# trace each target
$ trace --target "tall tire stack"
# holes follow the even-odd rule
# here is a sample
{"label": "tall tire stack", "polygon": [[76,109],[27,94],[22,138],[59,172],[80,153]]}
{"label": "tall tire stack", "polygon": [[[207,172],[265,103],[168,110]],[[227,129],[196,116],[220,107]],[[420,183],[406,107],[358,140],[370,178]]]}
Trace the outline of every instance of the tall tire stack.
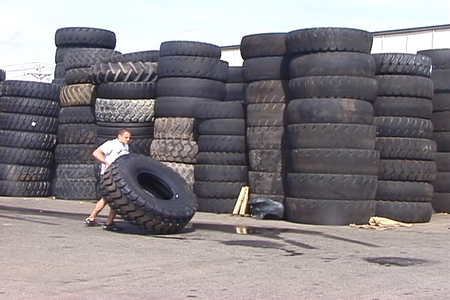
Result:
{"label": "tall tire stack", "polygon": [[0,69],[0,81],[5,81],[6,79],[6,71],[2,69]]}
{"label": "tall tire stack", "polygon": [[[117,137],[119,129],[126,128],[131,131],[132,137],[129,144],[131,152],[148,156],[150,155],[150,145],[153,140],[154,124],[154,109],[156,94],[157,66],[157,62],[159,55],[158,51],[144,51],[111,56],[103,60],[103,62],[92,67],[94,81],[97,85],[97,99],[95,105],[95,110],[97,125],[97,147],[106,141]],[[121,78],[126,72],[130,73]],[[109,75],[115,73],[114,77]]]}
{"label": "tall tire stack", "polygon": [[160,57],[158,63],[157,97],[155,107],[156,124],[154,133],[155,137],[150,148],[150,156],[164,163],[179,173],[193,189],[194,182],[194,165],[197,161],[198,149],[198,125],[195,113],[198,105],[206,101],[224,100],[226,95],[225,82],[227,75],[227,63],[220,60],[221,51],[219,47],[211,44],[191,41],[168,41],[162,43],[160,47]]}
{"label": "tall tire stack", "polygon": [[[116,44],[116,38],[114,33],[110,31],[102,29],[85,27],[67,27],[65,28],[59,28],[55,34],[55,44],[57,48],[55,54],[55,60],[56,66],[55,66],[53,83],[62,85],[66,85],[66,66],[64,60],[66,54],[72,51],[85,50],[93,48],[114,49]],[[75,78],[78,76],[82,76],[84,70],[79,70],[77,71],[71,71],[70,77]]]}
{"label": "tall tire stack", "polygon": [[[56,171],[53,187],[53,193],[55,197],[60,199],[89,200],[98,199],[97,192],[98,171],[92,153],[95,148],[95,139],[96,135],[94,105],[96,96],[95,87],[91,82],[89,70],[91,66],[107,57],[120,54],[113,50],[115,43],[115,34],[106,30],[80,27],[58,29],[55,35],[56,45],[67,45],[67,50],[62,51],[65,70],[65,84],[62,88],[60,97],[61,109],[59,113],[58,144],[55,151]],[[61,54],[61,48],[58,53],[60,58]]]}
{"label": "tall tire stack", "polygon": [[366,224],[375,211],[375,196],[378,180],[379,152],[374,149],[376,129],[372,124],[373,114],[372,102],[376,99],[378,86],[375,76],[375,60],[370,54],[372,39],[371,33],[362,30],[345,28],[311,28],[292,31],[286,35],[287,52],[292,55],[290,65],[290,80],[289,85],[294,99],[289,102],[286,112],[288,124],[288,140],[291,147],[290,156],[290,169],[287,175],[286,186],[285,219],[291,222],[326,225]]}
{"label": "tall tire stack", "polygon": [[436,179],[432,182],[434,189],[434,194],[431,203],[436,213],[450,213],[450,49],[438,49],[434,50],[428,50],[420,51],[417,53],[431,58],[432,64],[432,74],[431,78],[434,84],[434,94],[432,99],[433,111],[431,119],[433,126],[433,135],[432,139],[437,143],[437,152],[436,156],[437,174]]}
{"label": "tall tire stack", "polygon": [[436,143],[431,140],[432,132],[432,124],[430,120],[432,112],[432,104],[430,100],[433,94],[433,84],[430,78],[431,74],[431,60],[425,56],[412,54],[392,53],[384,53],[380,54],[373,54],[377,65],[377,79],[379,83],[378,97],[374,104],[375,115],[374,123],[377,127],[376,149],[380,151],[380,166],[378,176],[379,180],[376,198],[376,215],[404,222],[414,223],[427,222],[431,219],[432,209],[430,201],[433,195],[433,186],[429,183],[436,178],[436,165],[434,161],[436,153]]}
{"label": "tall tire stack", "polygon": [[52,191],[51,184],[53,173],[54,156],[53,151],[56,144],[56,135],[58,124],[59,101],[60,86],[56,84],[22,81],[1,81],[0,95],[0,195],[5,196],[28,197],[37,197],[50,196]]}
{"label": "tall tire stack", "polygon": [[266,198],[283,203],[285,198],[285,180],[287,168],[286,163],[287,150],[285,136],[286,128],[285,109],[290,98],[288,83],[289,83],[289,58],[286,54],[285,33],[264,33],[244,36],[241,41],[241,55],[244,60],[243,65],[243,77],[247,85],[246,89],[247,129],[247,143],[249,151],[249,170],[248,174],[251,200],[258,198]]}

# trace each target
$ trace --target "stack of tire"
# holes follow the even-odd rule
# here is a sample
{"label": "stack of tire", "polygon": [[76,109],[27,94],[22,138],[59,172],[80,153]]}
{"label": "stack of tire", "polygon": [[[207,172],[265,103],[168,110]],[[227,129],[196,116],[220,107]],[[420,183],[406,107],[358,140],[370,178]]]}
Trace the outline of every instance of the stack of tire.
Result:
{"label": "stack of tire", "polygon": [[194,183],[194,165],[197,161],[198,149],[198,139],[197,124],[195,113],[198,105],[206,101],[217,100],[223,100],[226,94],[225,85],[227,66],[226,62],[220,61],[221,52],[219,47],[211,44],[191,41],[167,41],[160,44],[160,56],[158,64],[158,72],[157,95],[155,113],[156,118],[155,123],[154,139],[150,148],[150,156],[164,163],[179,173],[188,183],[192,187]]}
{"label": "stack of tire", "polygon": [[431,74],[431,60],[425,56],[412,54],[394,53],[384,53],[380,54],[373,54],[377,65],[377,79],[379,83],[378,97],[374,104],[375,115],[374,123],[377,127],[376,149],[380,151],[380,164],[378,176],[379,180],[376,197],[376,215],[404,222],[416,223],[430,221],[432,210],[430,201],[433,195],[433,187],[430,183],[436,177],[436,165],[434,161],[436,153],[436,143],[431,140],[432,132],[432,124],[430,120],[432,112],[432,104],[430,100],[433,94],[433,83],[430,78]]}
{"label": "stack of tire", "polygon": [[285,108],[290,98],[289,93],[289,58],[286,54],[286,33],[264,33],[244,36],[241,41],[241,55],[244,60],[243,65],[243,77],[247,85],[246,89],[247,121],[247,143],[249,151],[249,171],[248,176],[251,196],[250,201],[259,198],[267,198],[284,204],[285,192],[286,158],[287,150],[285,136],[286,129]]}
{"label": "stack of tire", "polygon": [[[100,63],[96,65],[91,69],[94,82],[97,86],[97,99],[95,103],[95,109],[97,134],[96,145],[100,145],[106,141],[117,137],[118,132],[122,127],[130,130],[132,134],[130,142],[130,152],[150,156],[150,146],[153,139],[154,125],[154,107],[156,95],[157,65],[159,51],[149,50],[149,51],[136,52],[107,57]],[[114,76],[108,76],[114,73]]]}
{"label": "stack of tire", "polygon": [[6,79],[6,71],[1,69],[0,70],[0,81],[5,81]]}
{"label": "stack of tire", "polygon": [[370,53],[373,38],[370,33],[362,30],[346,28],[310,28],[289,32],[286,37],[287,52],[292,55],[290,66],[291,79],[289,85],[294,99],[290,101],[286,111],[288,123],[288,140],[291,146],[289,169],[286,182],[285,218],[290,221],[300,223],[331,225],[365,224],[375,214],[375,196],[378,180],[379,151],[374,150],[376,129],[372,124],[373,114],[372,102],[376,99],[378,86],[375,76],[375,62]]}
{"label": "stack of tire", "polygon": [[[62,88],[60,97],[61,109],[59,114],[58,143],[55,151],[56,171],[53,187],[54,197],[62,199],[85,200],[98,199],[97,190],[98,173],[92,153],[96,146],[96,132],[94,106],[96,96],[95,91],[95,85],[92,84],[89,71],[92,66],[108,56],[121,54],[113,50],[116,41],[114,33],[106,30],[86,28],[64,28],[57,30],[55,37],[57,45],[71,45],[70,50],[64,51],[65,84]],[[80,47],[79,42],[89,40],[89,48]],[[111,49],[99,48],[108,45]]]}
{"label": "stack of tire", "polygon": [[431,119],[433,126],[433,135],[432,139],[437,143],[437,152],[436,156],[437,174],[436,178],[432,183],[434,190],[434,194],[431,202],[434,210],[439,213],[450,213],[450,49],[437,49],[433,50],[426,50],[420,51],[417,53],[431,58],[432,64],[432,74],[431,78],[434,84],[434,94],[432,99],[433,111]]}
{"label": "stack of tire", "polygon": [[[55,66],[53,83],[64,85],[66,84],[65,75],[66,77],[66,66],[64,62],[64,58],[66,54],[72,51],[84,50],[92,48],[114,49],[116,44],[116,38],[113,32],[103,29],[84,27],[67,27],[58,29],[55,34],[55,43],[56,47],[55,60],[56,66]],[[76,76],[76,73],[71,75]],[[86,69],[84,73],[88,72]],[[83,72],[81,71],[77,73]]]}
{"label": "stack of tire", "polygon": [[56,144],[56,135],[58,123],[59,101],[60,86],[56,84],[22,81],[2,81],[0,95],[0,195],[4,196],[35,197],[47,196],[51,195],[51,180],[53,173],[54,156],[53,151]]}

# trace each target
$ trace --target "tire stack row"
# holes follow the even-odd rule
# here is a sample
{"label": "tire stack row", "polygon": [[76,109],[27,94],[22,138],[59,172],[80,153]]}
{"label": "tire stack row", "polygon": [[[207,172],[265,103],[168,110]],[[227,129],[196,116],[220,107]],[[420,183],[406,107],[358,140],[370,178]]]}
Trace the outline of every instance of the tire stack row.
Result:
{"label": "tire stack row", "polygon": [[377,79],[379,83],[378,97],[374,104],[375,115],[374,123],[377,127],[376,149],[380,151],[381,158],[378,176],[379,180],[376,198],[376,215],[404,222],[427,222],[431,219],[432,209],[430,201],[433,195],[433,188],[430,182],[436,177],[436,165],[434,161],[436,153],[436,143],[431,140],[432,126],[430,119],[432,112],[432,104],[430,100],[433,94],[433,84],[431,80],[431,60],[427,57],[421,55],[389,53],[373,54],[377,65]]}
{"label": "tire stack row", "polygon": [[56,142],[56,135],[58,124],[59,101],[60,86],[56,84],[22,81],[1,81],[0,86],[0,181],[0,195],[5,196],[41,197],[51,195],[51,181],[53,174],[54,157],[53,152]]}
{"label": "tire stack row", "polygon": [[291,79],[289,85],[294,99],[290,101],[286,111],[288,123],[288,139],[291,146],[290,159],[290,169],[287,175],[286,188],[285,218],[292,222],[330,225],[365,224],[375,212],[375,196],[378,180],[379,152],[374,149],[375,141],[375,128],[372,124],[373,114],[372,102],[376,99],[378,86],[375,76],[375,60],[370,54],[372,39],[371,33],[362,30],[342,28],[312,28],[289,32],[286,37],[287,49],[291,55],[290,70]]}
{"label": "tire stack row", "polygon": [[250,201],[259,198],[267,198],[284,204],[285,191],[286,157],[287,150],[285,136],[286,126],[285,109],[290,97],[288,85],[289,79],[289,58],[286,54],[285,33],[265,33],[245,36],[241,39],[241,55],[244,60],[243,65],[243,78],[247,84],[246,93],[247,117],[246,121],[247,129],[247,143],[249,151],[249,185],[251,194]]}
{"label": "tire stack row", "polygon": [[0,81],[5,81],[6,79],[6,71],[2,69],[0,69]]}
{"label": "tire stack row", "polygon": [[164,163],[179,173],[192,188],[194,184],[194,165],[197,161],[198,149],[198,132],[195,111],[199,104],[211,99],[218,100],[223,100],[225,96],[225,83],[227,67],[225,62],[220,61],[220,48],[215,45],[204,43],[188,41],[167,41],[160,44],[160,57],[158,63],[158,73],[157,96],[155,107],[155,137],[150,148],[150,156]]}
{"label": "tire stack row", "polygon": [[[94,106],[96,96],[95,87],[91,82],[90,67],[109,56],[121,54],[113,50],[116,41],[114,33],[107,30],[75,27],[58,29],[55,35],[56,46],[66,46],[67,51],[59,52],[59,57],[64,54],[63,62],[65,70],[65,84],[62,88],[60,97],[61,109],[59,114],[58,143],[55,151],[56,171],[53,187],[53,193],[56,198],[64,199],[85,200],[98,199],[97,192],[98,171],[92,153],[95,149],[96,133]],[[78,44],[88,40],[88,44]],[[81,46],[90,46],[87,49]],[[110,49],[106,49],[106,44]]]}
{"label": "tire stack row", "polygon": [[434,50],[428,50],[420,51],[417,53],[431,58],[432,68],[432,74],[431,78],[434,84],[434,93],[432,101],[433,109],[431,120],[433,124],[433,135],[432,139],[437,143],[436,163],[437,167],[437,174],[436,179],[432,182],[434,189],[434,194],[431,202],[434,210],[439,213],[450,213],[450,49],[438,49]]}

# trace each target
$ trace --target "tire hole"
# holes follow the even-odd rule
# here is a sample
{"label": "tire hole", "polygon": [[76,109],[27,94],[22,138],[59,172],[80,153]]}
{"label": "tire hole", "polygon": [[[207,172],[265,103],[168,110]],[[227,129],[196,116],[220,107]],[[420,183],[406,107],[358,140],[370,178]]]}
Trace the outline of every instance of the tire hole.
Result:
{"label": "tire hole", "polygon": [[171,200],[174,196],[172,191],[165,182],[162,181],[158,178],[148,173],[140,173],[137,177],[138,184],[143,188],[143,190],[147,192],[156,198],[163,200]]}

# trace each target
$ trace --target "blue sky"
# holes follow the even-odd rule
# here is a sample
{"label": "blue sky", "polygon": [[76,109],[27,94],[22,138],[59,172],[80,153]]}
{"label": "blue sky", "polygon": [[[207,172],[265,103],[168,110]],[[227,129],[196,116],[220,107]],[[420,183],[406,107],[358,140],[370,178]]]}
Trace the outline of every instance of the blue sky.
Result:
{"label": "blue sky", "polygon": [[138,51],[159,49],[161,42],[172,40],[188,40],[212,43],[221,46],[238,45],[244,35],[268,32],[282,32],[311,27],[348,27],[376,31],[448,24],[450,23],[450,0],[444,0],[288,0],[269,1],[255,0],[208,0],[163,0],[159,1],[147,0],[95,0],[0,0],[0,10],[2,14],[0,21],[0,67],[39,61],[50,66],[54,63],[55,44],[54,35],[58,28],[76,26],[104,28],[115,32],[117,39],[116,50],[124,53]]}

